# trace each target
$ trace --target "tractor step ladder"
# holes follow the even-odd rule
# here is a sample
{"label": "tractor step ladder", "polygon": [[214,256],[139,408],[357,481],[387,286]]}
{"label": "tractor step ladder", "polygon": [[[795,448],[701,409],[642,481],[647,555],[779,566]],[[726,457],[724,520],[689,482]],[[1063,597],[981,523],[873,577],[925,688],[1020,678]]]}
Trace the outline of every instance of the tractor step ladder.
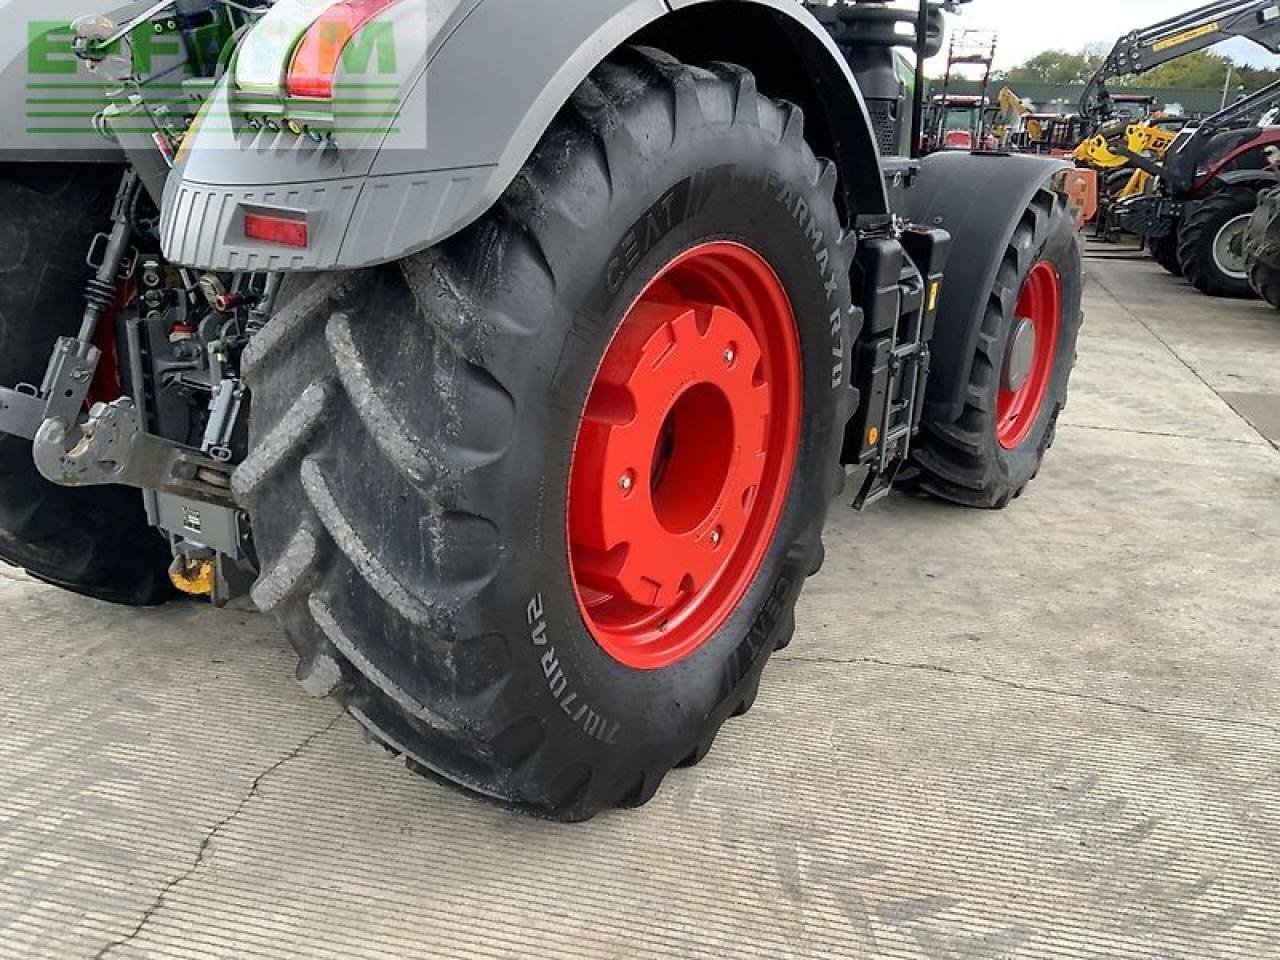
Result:
{"label": "tractor step ladder", "polygon": [[931,358],[929,349],[950,241],[946,232],[908,227],[899,238],[864,239],[857,256],[857,267],[863,278],[865,326],[855,361],[855,382],[860,398],[859,410],[846,434],[845,463],[857,466],[862,474],[854,504],[858,510],[886,496],[909,457],[911,442],[919,426]]}

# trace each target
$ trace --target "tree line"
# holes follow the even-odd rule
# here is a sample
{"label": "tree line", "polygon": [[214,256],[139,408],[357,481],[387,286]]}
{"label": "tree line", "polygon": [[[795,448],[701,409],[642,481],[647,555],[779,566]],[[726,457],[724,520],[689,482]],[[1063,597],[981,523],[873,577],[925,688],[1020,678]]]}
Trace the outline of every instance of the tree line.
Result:
{"label": "tree line", "polygon": [[[1198,51],[1165,64],[1135,78],[1133,83],[1142,87],[1220,89],[1229,82],[1235,88],[1250,92],[1280,79],[1280,70],[1259,68],[1235,63],[1229,56],[1208,51]],[[1014,85],[1018,83],[1039,83],[1066,85],[1086,83],[1105,59],[1107,54],[1101,48],[1088,48],[1078,51],[1050,49],[999,75],[998,81]]]}

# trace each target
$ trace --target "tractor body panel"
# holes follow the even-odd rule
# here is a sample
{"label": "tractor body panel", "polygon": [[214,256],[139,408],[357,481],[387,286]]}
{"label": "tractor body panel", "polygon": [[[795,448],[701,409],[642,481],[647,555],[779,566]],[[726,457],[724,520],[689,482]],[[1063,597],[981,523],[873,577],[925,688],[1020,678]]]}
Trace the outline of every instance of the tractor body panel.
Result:
{"label": "tractor body panel", "polygon": [[[675,14],[660,0],[411,0],[388,8],[394,45],[393,69],[353,88],[382,87],[380,98],[364,98],[357,92],[335,99],[328,139],[322,146],[290,127],[295,104],[284,98],[262,98],[258,118],[253,101],[224,80],[201,119],[166,187],[160,228],[166,255],[176,262],[205,269],[294,271],[360,267],[393,260],[441,241],[480,217],[503,194],[569,96],[610,52],[639,35],[650,40],[692,8],[719,13],[727,25],[747,8],[764,13],[804,58],[828,121],[843,117],[844,127],[830,137],[846,189],[854,191],[859,212],[885,212],[887,204],[867,114],[851,72],[828,34],[800,4],[782,0],[684,0]],[[247,209],[304,221],[309,241],[305,247],[290,247],[246,238],[243,223]],[[373,99],[398,99],[394,120],[377,133],[355,122]],[[755,43],[777,42],[778,30]],[[334,89],[345,89],[340,75]]]}
{"label": "tractor body panel", "polygon": [[0,162],[31,161],[111,162],[121,160],[122,152],[114,143],[93,131],[92,117],[104,104],[102,78],[90,73],[72,52],[70,22],[84,16],[105,15],[117,21],[137,4],[123,6],[112,0],[0,0],[0,21],[7,27],[0,35]]}
{"label": "tractor body panel", "polygon": [[1212,138],[1197,165],[1196,180],[1191,196],[1201,197],[1217,189],[1217,182],[1268,184],[1274,181],[1276,172],[1280,169],[1280,127],[1252,127],[1221,133]]}

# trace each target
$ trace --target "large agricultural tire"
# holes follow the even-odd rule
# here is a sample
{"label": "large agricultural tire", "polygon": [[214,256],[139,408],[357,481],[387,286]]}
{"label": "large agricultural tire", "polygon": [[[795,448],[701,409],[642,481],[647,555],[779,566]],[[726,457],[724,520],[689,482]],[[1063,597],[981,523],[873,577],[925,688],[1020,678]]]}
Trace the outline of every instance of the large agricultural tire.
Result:
{"label": "large agricultural tire", "polygon": [[1000,509],[1019,496],[1036,473],[1053,440],[1057,420],[1067,400],[1068,383],[1075,362],[1077,337],[1082,322],[1081,305],[1083,270],[1079,237],[1065,197],[1046,188],[1039,191],[1021,218],[1004,253],[978,336],[963,411],[955,422],[924,418],[915,448],[916,486],[932,495],[967,506]]}
{"label": "large agricultural tire", "polygon": [[1259,297],[1273,307],[1280,309],[1280,186],[1264,191],[1259,195],[1257,206],[1251,218],[1245,241],[1245,260],[1250,286]]}
{"label": "large agricultural tire", "polygon": [[[107,224],[121,170],[111,166],[60,164],[0,165],[0,320],[0,385],[40,384],[56,337],[76,333],[84,306],[82,292],[89,273],[85,260],[93,235]],[[167,543],[147,522],[138,490],[107,486],[76,489],[53,485],[39,474],[32,461],[30,440],[0,434],[0,558],[36,577],[81,594],[119,603],[143,605],[159,603],[175,595],[167,575],[170,553]]]}
{"label": "large agricultural tire", "polygon": [[482,220],[443,244],[393,264],[354,273],[293,279],[282,291],[279,313],[245,352],[244,368],[252,395],[251,450],[232,483],[251,515],[263,572],[252,593],[257,605],[278,615],[300,655],[299,677],[310,691],[333,692],[376,739],[416,768],[537,815],[572,820],[648,800],[670,769],[702,758],[725,719],[750,708],[768,655],[790,642],[799,589],[822,560],[821,531],[828,503],[844,479],[837,460],[852,401],[847,365],[854,334],[848,276],[852,250],[834,205],[835,170],[808,149],[799,108],[758,95],[752,75],[735,66],[687,67],[654,50],[633,47],[608,60],[580,87],[504,197]]}
{"label": "large agricultural tire", "polygon": [[1184,220],[1179,234],[1178,257],[1184,277],[1204,294],[1217,297],[1250,298],[1254,296],[1245,266],[1243,245],[1248,222],[1257,204],[1256,190],[1245,187],[1233,187],[1221,191],[1195,204]]}
{"label": "large agricultural tire", "polygon": [[1178,258],[1178,247],[1179,235],[1176,226],[1170,233],[1163,237],[1154,237],[1149,240],[1148,246],[1151,256],[1156,263],[1173,276],[1182,277],[1182,268]]}

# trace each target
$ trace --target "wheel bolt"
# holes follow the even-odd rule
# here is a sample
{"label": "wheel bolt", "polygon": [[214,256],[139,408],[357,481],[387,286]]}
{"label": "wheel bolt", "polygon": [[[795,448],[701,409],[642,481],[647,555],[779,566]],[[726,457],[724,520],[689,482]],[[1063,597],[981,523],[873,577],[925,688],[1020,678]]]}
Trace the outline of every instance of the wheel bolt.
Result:
{"label": "wheel bolt", "polygon": [[736,357],[736,353],[732,347],[725,348],[723,355],[723,359],[726,365],[732,365]]}
{"label": "wheel bolt", "polygon": [[718,528],[712,530],[709,536],[710,543],[714,546],[716,546],[720,543],[722,536],[720,529]]}
{"label": "wheel bolt", "polygon": [[633,485],[633,480],[630,473],[625,473],[619,477],[618,486],[625,492],[630,490]]}

